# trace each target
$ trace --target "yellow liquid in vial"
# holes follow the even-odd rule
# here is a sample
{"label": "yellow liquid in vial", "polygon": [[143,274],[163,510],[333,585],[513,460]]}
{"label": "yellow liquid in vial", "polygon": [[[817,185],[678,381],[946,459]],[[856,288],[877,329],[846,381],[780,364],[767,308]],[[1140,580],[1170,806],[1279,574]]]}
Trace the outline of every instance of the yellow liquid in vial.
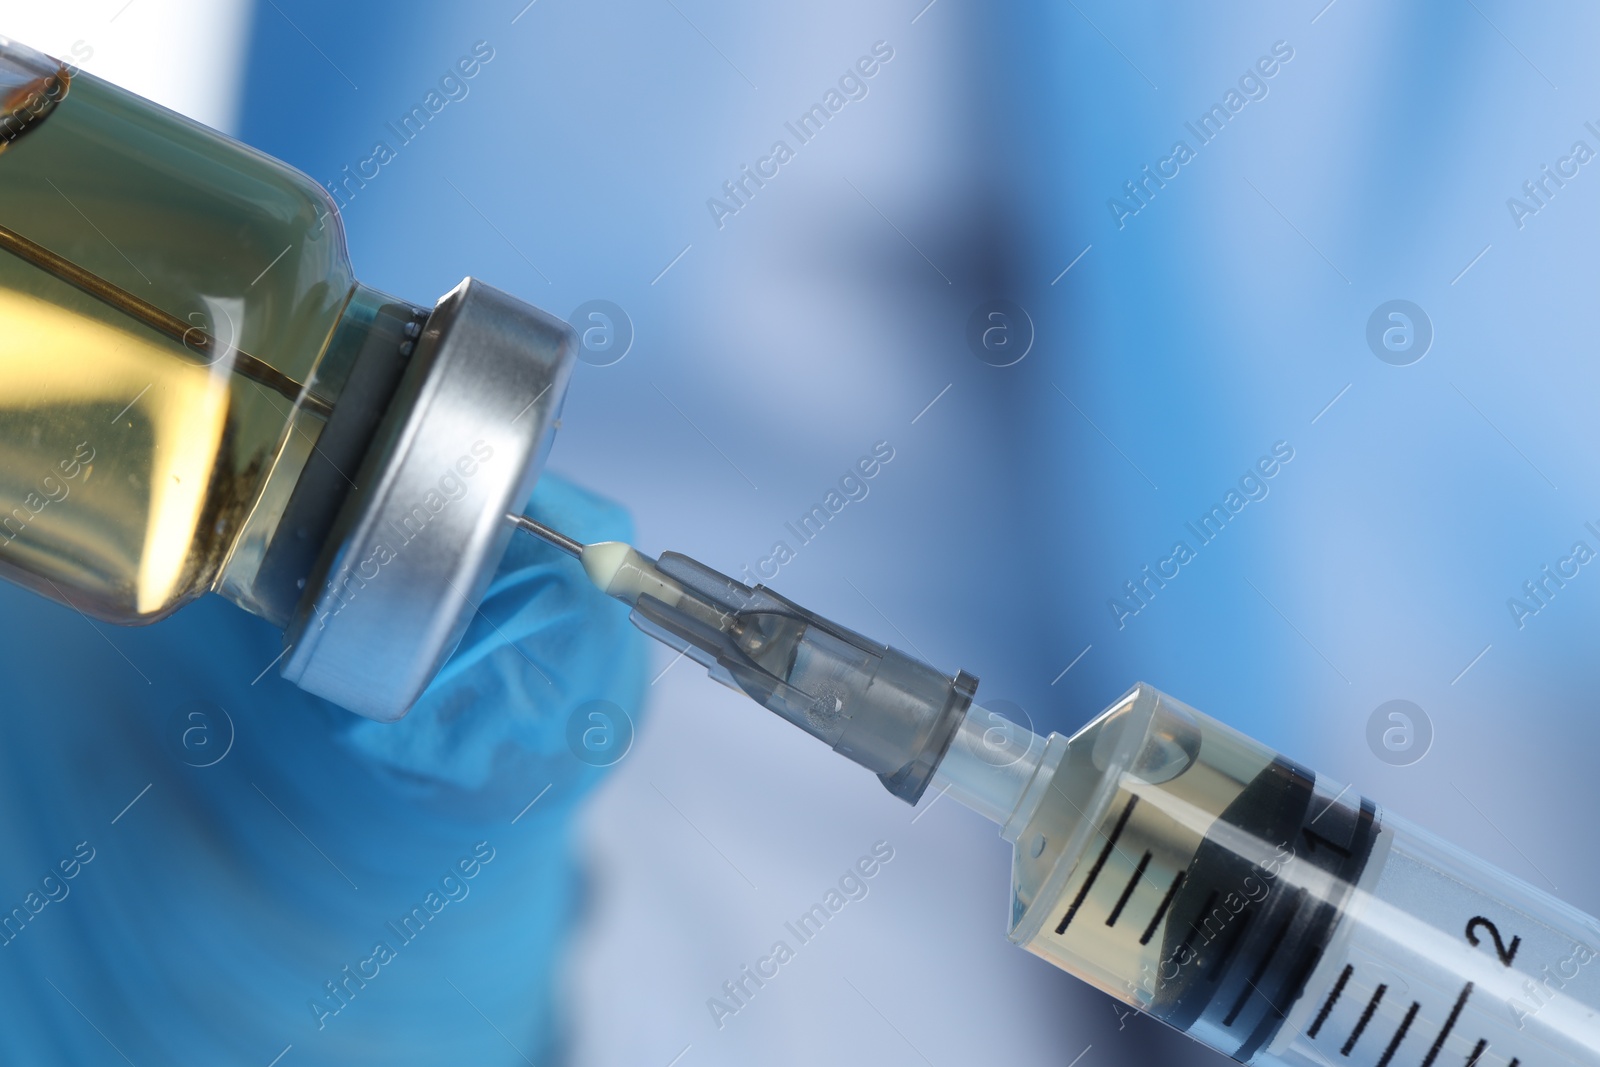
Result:
{"label": "yellow liquid in vial", "polygon": [[[326,218],[313,184],[287,168],[91,77],[38,68],[34,53],[12,52],[0,41],[0,389],[0,575],[118,624],[154,621],[210,587],[281,448],[295,410],[309,401],[282,383],[308,383],[354,283],[336,224]],[[46,254],[84,273],[78,285],[39,262]],[[128,295],[147,311],[136,314],[105,293]],[[166,316],[167,330],[150,324],[151,312]]]}

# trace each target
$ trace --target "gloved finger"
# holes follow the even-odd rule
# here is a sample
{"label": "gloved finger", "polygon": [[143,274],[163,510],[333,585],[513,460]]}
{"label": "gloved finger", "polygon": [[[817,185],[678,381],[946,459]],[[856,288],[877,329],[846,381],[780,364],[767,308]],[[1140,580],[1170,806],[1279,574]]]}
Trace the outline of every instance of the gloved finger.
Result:
{"label": "gloved finger", "polygon": [[[632,738],[644,677],[644,641],[629,621],[627,608],[594,589],[574,559],[534,538],[518,534],[513,540],[458,649],[409,714],[397,723],[381,724],[344,713],[334,719],[343,741],[418,789],[442,785],[470,791],[513,789],[520,795],[530,781],[565,783],[588,777],[621,755]],[[631,539],[632,524],[623,507],[546,473],[528,503],[529,515],[586,542]]]}

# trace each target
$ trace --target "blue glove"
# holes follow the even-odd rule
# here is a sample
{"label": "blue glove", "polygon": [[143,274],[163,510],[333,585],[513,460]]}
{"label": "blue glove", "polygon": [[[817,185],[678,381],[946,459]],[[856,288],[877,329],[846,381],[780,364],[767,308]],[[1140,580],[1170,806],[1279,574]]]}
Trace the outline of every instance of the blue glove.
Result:
{"label": "blue glove", "polygon": [[[632,741],[631,714],[643,690],[643,644],[622,607],[594,590],[571,559],[529,537],[517,536],[460,648],[409,716],[395,725],[371,723],[291,687],[269,668],[282,647],[277,630],[213,596],[150,628],[110,628],[0,582],[0,607],[11,621],[0,657],[4,702],[0,723],[0,999],[0,1058],[9,1063],[138,1064],[548,1063],[560,1044],[553,1004],[556,959],[580,904],[581,884],[570,855],[569,826],[576,804]],[[617,507],[547,475],[528,513],[586,540],[628,539],[631,523]]]}

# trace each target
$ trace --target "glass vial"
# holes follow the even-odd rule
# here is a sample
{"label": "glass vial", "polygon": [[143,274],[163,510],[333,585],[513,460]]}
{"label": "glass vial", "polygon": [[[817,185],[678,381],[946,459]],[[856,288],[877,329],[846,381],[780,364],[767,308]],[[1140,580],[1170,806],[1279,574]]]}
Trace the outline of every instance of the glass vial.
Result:
{"label": "glass vial", "polygon": [[[507,474],[477,482],[484,499],[452,507],[492,510],[529,487],[564,387],[571,346],[565,326],[480,285],[476,311],[444,317],[430,335],[428,310],[363,287],[354,277],[338,216],[327,194],[308,177],[248,147],[60,62],[0,37],[0,356],[0,575],[97,618],[120,624],[153,623],[212,589],[280,626],[301,632],[309,615],[319,636],[333,614],[316,604],[334,586],[347,598],[352,584],[336,542],[384,513],[383,487],[408,450],[441,428],[421,415],[437,399],[445,362],[459,382],[492,375],[469,359],[450,358],[444,323],[461,335],[487,314],[499,332],[472,347],[504,356],[502,396],[481,397],[486,422],[495,402],[516,403],[533,412],[511,436],[496,440]],[[453,556],[452,584],[470,604],[505,539],[436,522],[433,553],[412,552],[407,567]],[[397,653],[435,666],[459,638],[460,608],[420,604],[392,627]],[[363,691],[367,681],[359,667],[322,663],[309,673],[347,674],[341,693]],[[398,690],[364,712],[397,718]],[[391,566],[391,585],[418,577]]]}

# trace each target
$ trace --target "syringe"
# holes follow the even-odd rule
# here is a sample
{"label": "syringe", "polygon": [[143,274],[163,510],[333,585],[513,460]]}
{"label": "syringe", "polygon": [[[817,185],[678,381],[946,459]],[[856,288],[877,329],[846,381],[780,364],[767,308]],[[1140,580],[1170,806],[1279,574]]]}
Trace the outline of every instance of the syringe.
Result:
{"label": "syringe", "polygon": [[977,680],[963,673],[949,679],[927,665],[815,616],[760,586],[751,588],[676,553],[652,560],[622,543],[583,545],[521,516],[511,520],[578,557],[597,587],[633,605],[636,625],[707,666],[710,672],[877,773],[891,792],[914,804],[931,783],[995,822],[1014,847],[1011,941],[1242,1063],[1374,1067],[1533,1067],[1600,1062],[1600,922],[1386,812],[1367,800],[1146,685],[1137,685],[1076,735],[1041,737],[971,702]]}

